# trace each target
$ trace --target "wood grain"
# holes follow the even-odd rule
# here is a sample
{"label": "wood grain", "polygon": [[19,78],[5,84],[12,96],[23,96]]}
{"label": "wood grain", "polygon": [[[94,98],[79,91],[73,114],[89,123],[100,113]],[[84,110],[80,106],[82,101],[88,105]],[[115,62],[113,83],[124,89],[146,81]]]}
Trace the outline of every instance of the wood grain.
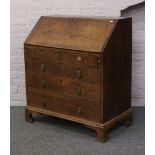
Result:
{"label": "wood grain", "polygon": [[97,141],[105,143],[109,129],[121,122],[124,126],[130,126],[132,122],[131,95],[132,47],[132,19],[130,18],[109,19],[97,18],[84,18],[62,17],[41,17],[37,24],[28,37],[24,44],[25,71],[26,83],[27,105],[25,111],[25,119],[29,122],[33,122],[33,113],[39,113],[61,118],[80,123],[96,131],[97,135]]}

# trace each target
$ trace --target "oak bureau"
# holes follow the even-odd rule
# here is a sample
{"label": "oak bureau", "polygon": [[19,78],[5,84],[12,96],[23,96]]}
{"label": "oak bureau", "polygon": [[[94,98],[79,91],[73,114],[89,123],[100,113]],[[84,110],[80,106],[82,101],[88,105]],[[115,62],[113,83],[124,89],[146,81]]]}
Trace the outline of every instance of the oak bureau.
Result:
{"label": "oak bureau", "polygon": [[29,122],[33,122],[33,113],[44,114],[84,124],[87,127],[96,131],[97,135],[97,140],[100,142],[105,142],[108,130],[116,124],[121,123],[126,126],[130,125],[132,120],[131,97],[131,75],[132,53],[132,18],[108,18],[80,17],[47,16],[42,16],[27,38],[24,44],[26,83],[27,105],[25,109],[25,119]]}

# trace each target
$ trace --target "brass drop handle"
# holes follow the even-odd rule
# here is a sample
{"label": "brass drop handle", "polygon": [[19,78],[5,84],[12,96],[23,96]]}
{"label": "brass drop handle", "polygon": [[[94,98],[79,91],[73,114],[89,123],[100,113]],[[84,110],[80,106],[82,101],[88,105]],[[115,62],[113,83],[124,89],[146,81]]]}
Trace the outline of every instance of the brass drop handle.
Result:
{"label": "brass drop handle", "polygon": [[44,99],[42,102],[43,107],[46,107],[47,103]]}
{"label": "brass drop handle", "polygon": [[45,88],[45,80],[42,80],[42,88]]}
{"label": "brass drop handle", "polygon": [[73,18],[70,20],[70,24],[74,24],[77,23],[77,18]]}
{"label": "brass drop handle", "polygon": [[45,71],[45,67],[46,67],[43,63],[41,66],[41,71],[44,72]]}
{"label": "brass drop handle", "polygon": [[81,93],[81,88],[79,86],[77,89],[77,95],[79,95],[80,97]]}
{"label": "brass drop handle", "polygon": [[82,78],[81,77],[81,70],[77,70],[76,74],[78,79]]}
{"label": "brass drop handle", "polygon": [[81,108],[82,109],[79,105],[78,109],[78,113],[80,116],[81,112]]}

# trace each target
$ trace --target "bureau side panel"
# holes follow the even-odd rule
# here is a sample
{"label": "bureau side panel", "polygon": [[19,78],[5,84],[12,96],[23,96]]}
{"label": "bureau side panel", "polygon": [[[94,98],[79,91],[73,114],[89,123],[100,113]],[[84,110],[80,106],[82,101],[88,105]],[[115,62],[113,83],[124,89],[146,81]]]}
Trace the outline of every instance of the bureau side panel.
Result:
{"label": "bureau side panel", "polygon": [[118,115],[127,110],[131,107],[131,77],[132,55],[132,20],[133,19],[130,18],[126,19],[122,19],[118,20],[117,24],[108,43],[103,52],[103,100],[103,122],[105,122],[113,118]]}

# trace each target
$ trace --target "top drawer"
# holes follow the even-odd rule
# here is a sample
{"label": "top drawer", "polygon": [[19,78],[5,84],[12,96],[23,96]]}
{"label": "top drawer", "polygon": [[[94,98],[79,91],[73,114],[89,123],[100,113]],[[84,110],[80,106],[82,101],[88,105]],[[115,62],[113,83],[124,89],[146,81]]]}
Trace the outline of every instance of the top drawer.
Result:
{"label": "top drawer", "polygon": [[86,68],[86,66],[91,67],[97,68],[99,67],[101,63],[101,59],[99,54],[89,54],[72,51],[70,52],[59,50],[54,50],[46,48],[38,47],[30,47],[26,46],[25,48],[26,56],[27,58],[34,59],[40,59],[45,60],[51,62],[51,61],[54,62],[66,64],[80,65],[84,65]]}

